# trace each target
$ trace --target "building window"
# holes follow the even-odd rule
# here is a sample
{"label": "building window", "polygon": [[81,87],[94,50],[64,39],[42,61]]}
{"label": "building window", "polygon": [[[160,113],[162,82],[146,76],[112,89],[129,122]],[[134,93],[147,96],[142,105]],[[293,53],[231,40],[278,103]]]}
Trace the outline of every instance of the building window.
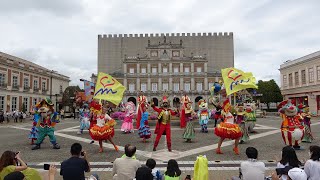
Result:
{"label": "building window", "polygon": [[157,73],[157,68],[156,67],[152,67],[152,72],[153,74]]}
{"label": "building window", "polygon": [[146,92],[147,90],[147,84],[146,83],[142,83],[141,86],[141,91]]}
{"label": "building window", "polygon": [[38,80],[34,80],[34,85],[33,83],[34,90],[37,90],[38,88]]}
{"label": "building window", "polygon": [[301,80],[302,84],[306,84],[306,72],[307,71],[303,70],[301,72]]}
{"label": "building window", "polygon": [[185,83],[184,86],[184,91],[189,92],[190,90],[190,83]]}
{"label": "building window", "polygon": [[158,51],[151,51],[151,57],[158,57]]}
{"label": "building window", "polygon": [[2,73],[0,73],[0,85],[1,87],[5,86],[6,83],[5,82],[6,76],[5,78],[6,74]]}
{"label": "building window", "polygon": [[196,85],[197,88],[197,91],[202,91],[202,83],[197,83],[197,87]]}
{"label": "building window", "polygon": [[285,75],[283,75],[283,86],[286,87],[287,87],[287,76]]}
{"label": "building window", "polygon": [[141,68],[141,72],[142,74],[146,74],[146,68]]}
{"label": "building window", "polygon": [[185,67],[184,70],[185,73],[189,73],[190,72],[190,68],[189,67]]}
{"label": "building window", "polygon": [[289,86],[292,86],[293,84],[293,80],[292,73],[290,73],[289,76]]}
{"label": "building window", "polygon": [[152,83],[152,91],[155,92],[158,90],[157,85],[157,83]]}
{"label": "building window", "polygon": [[33,105],[36,105],[38,101],[37,98],[33,98]]}
{"label": "building window", "polygon": [[3,110],[4,112],[4,108],[5,102],[4,103],[5,96],[0,96],[0,110]]}
{"label": "building window", "polygon": [[299,84],[299,73],[297,72],[295,72],[295,86],[298,86]]}
{"label": "building window", "polygon": [[24,78],[24,87],[23,85],[24,89],[28,89],[29,87],[29,78]]}
{"label": "building window", "polygon": [[168,68],[166,67],[163,68],[163,73],[168,73]]}
{"label": "building window", "polygon": [[130,68],[129,71],[130,74],[134,74],[134,68]]}
{"label": "building window", "polygon": [[18,88],[18,76],[13,76],[13,81],[12,85],[14,88]]}
{"label": "building window", "polygon": [[164,91],[168,91],[168,83],[164,83],[162,84],[163,90]]}
{"label": "building window", "polygon": [[179,68],[178,67],[174,67],[174,73],[179,73]]}
{"label": "building window", "polygon": [[180,57],[180,51],[174,51],[176,50],[172,51],[172,56],[175,57]]}
{"label": "building window", "polygon": [[134,92],[135,90],[135,84],[131,84],[133,83],[129,84],[129,92]]}
{"label": "building window", "polygon": [[178,92],[179,90],[179,83],[174,83],[174,92]]}
{"label": "building window", "polygon": [[42,90],[45,91],[46,91],[46,83],[44,82],[42,82]]}
{"label": "building window", "polygon": [[201,67],[197,67],[196,72],[198,73],[202,72],[202,68]]}
{"label": "building window", "polygon": [[320,81],[320,66],[317,66],[317,81]]}
{"label": "building window", "polygon": [[211,91],[211,87],[215,86],[214,85],[214,83],[213,82],[209,82],[208,86]]}
{"label": "building window", "polygon": [[17,110],[17,97],[12,97],[11,104],[11,111],[13,111]]}
{"label": "building window", "polygon": [[313,68],[309,68],[309,82],[312,83],[314,82],[314,72]]}
{"label": "building window", "polygon": [[23,109],[22,110],[26,111],[24,112],[28,111],[28,97],[24,97],[23,100]]}

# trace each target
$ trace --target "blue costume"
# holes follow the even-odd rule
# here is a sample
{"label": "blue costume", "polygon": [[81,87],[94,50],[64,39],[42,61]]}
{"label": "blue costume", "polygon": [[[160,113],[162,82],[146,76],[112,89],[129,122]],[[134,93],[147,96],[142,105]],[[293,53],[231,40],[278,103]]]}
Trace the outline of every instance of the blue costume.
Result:
{"label": "blue costume", "polygon": [[150,128],[148,124],[148,112],[144,112],[142,115],[141,122],[140,120],[139,134],[140,138],[147,139],[149,139],[151,136]]}

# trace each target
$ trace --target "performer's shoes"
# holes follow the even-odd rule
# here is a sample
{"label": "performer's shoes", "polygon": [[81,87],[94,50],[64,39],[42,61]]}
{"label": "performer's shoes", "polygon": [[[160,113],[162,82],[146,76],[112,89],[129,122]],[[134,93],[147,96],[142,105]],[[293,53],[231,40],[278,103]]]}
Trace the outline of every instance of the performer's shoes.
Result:
{"label": "performer's shoes", "polygon": [[103,152],[103,148],[99,148],[99,153],[102,153]]}
{"label": "performer's shoes", "polygon": [[171,147],[170,149],[168,149],[169,152],[173,152],[172,151]]}
{"label": "performer's shoes", "polygon": [[239,153],[239,149],[236,147],[234,147],[233,150],[236,155],[237,155],[241,154]]}
{"label": "performer's shoes", "polygon": [[36,145],[32,147],[32,150],[35,150],[40,149],[40,145]]}
{"label": "performer's shoes", "polygon": [[244,142],[242,139],[239,143],[239,144],[243,144]]}
{"label": "performer's shoes", "polygon": [[222,154],[224,153],[220,150],[222,149],[217,148],[216,150],[216,154]]}
{"label": "performer's shoes", "polygon": [[53,145],[53,149],[60,149],[60,146],[56,143],[57,144]]}
{"label": "performer's shoes", "polygon": [[156,148],[154,146],[153,151],[156,151]]}
{"label": "performer's shoes", "polygon": [[95,143],[94,142],[93,139],[90,143],[91,144]]}

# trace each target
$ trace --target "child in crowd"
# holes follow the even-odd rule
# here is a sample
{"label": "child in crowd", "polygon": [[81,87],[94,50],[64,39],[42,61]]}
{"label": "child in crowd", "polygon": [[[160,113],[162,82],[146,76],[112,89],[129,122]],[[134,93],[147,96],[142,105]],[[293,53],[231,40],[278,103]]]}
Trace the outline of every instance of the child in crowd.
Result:
{"label": "child in crowd", "polygon": [[154,178],[152,179],[157,180],[162,180],[162,176],[160,170],[156,168],[155,169],[156,163],[157,162],[153,159],[148,159],[146,163],[146,166],[150,168],[151,170],[152,168],[152,174]]}

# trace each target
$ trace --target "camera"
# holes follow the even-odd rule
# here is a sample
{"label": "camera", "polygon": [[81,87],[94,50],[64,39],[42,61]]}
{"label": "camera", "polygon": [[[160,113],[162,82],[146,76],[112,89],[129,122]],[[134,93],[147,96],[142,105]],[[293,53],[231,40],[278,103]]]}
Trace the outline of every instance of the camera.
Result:
{"label": "camera", "polygon": [[186,180],[191,180],[191,175],[187,175],[185,179]]}
{"label": "camera", "polygon": [[49,164],[44,164],[44,170],[49,170],[50,166]]}
{"label": "camera", "polygon": [[289,170],[293,168],[292,166],[287,166],[283,168],[276,168],[276,171],[277,175],[287,175]]}
{"label": "camera", "polygon": [[81,152],[81,156],[84,156],[85,155],[83,151]]}

